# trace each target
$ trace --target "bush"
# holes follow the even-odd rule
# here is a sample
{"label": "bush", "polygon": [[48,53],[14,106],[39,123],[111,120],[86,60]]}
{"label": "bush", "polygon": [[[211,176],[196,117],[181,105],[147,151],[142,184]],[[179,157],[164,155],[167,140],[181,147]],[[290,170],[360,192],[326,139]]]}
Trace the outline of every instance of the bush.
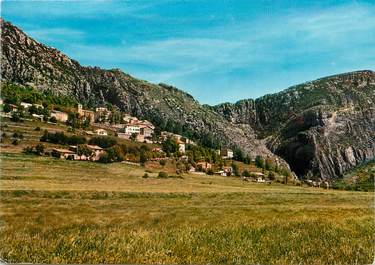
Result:
{"label": "bush", "polygon": [[34,152],[33,147],[29,146],[28,146],[23,149],[23,153],[28,154],[33,154]]}
{"label": "bush", "polygon": [[36,154],[41,155],[43,154],[45,149],[44,145],[39,143],[39,144],[36,145],[35,150]]}
{"label": "bush", "polygon": [[109,163],[111,162],[109,156],[107,152],[106,152],[102,154],[99,159],[98,162],[103,163]]}
{"label": "bush", "polygon": [[57,123],[57,121],[56,117],[52,117],[48,120],[53,123]]}
{"label": "bush", "polygon": [[13,134],[13,138],[23,139],[24,138],[23,133],[19,131],[15,131]]}
{"label": "bush", "polygon": [[12,142],[13,145],[18,145],[20,141],[18,139],[14,139]]}
{"label": "bush", "polygon": [[275,180],[275,176],[274,172],[269,172],[268,176],[269,180]]}
{"label": "bush", "polygon": [[166,160],[160,160],[159,163],[161,166],[165,166],[166,164]]}
{"label": "bush", "polygon": [[144,178],[149,178],[149,177],[148,173],[146,173],[141,177]]}
{"label": "bush", "polygon": [[238,177],[239,176],[240,176],[239,168],[237,164],[233,163],[232,164],[233,174]]}
{"label": "bush", "polygon": [[41,142],[47,142],[64,145],[74,145],[85,144],[86,142],[86,138],[83,136],[74,135],[70,136],[65,135],[63,132],[59,132],[51,133],[46,130],[45,129],[44,133],[40,139]]}
{"label": "bush", "polygon": [[11,117],[11,121],[16,122],[18,122],[22,121],[21,118],[22,115],[18,112],[13,112]]}
{"label": "bush", "polygon": [[159,172],[158,177],[159,178],[168,178],[168,174],[165,172]]}
{"label": "bush", "polygon": [[259,168],[264,168],[265,166],[264,161],[262,157],[258,155],[257,157],[256,155],[255,161],[255,165]]}
{"label": "bush", "polygon": [[36,131],[41,131],[41,128],[39,127],[37,127],[33,130]]}
{"label": "bush", "polygon": [[206,173],[208,174],[206,175],[214,175],[214,171],[212,169],[208,169]]}
{"label": "bush", "polygon": [[102,148],[108,148],[113,146],[117,144],[117,140],[115,138],[108,136],[97,136],[99,137],[94,137],[90,139],[89,144],[97,145],[101,147]]}
{"label": "bush", "polygon": [[9,104],[5,104],[3,107],[3,111],[6,113],[12,112],[11,111],[12,109]]}
{"label": "bush", "polygon": [[244,170],[242,173],[242,176],[246,177],[250,177],[251,175],[249,171],[248,170]]}

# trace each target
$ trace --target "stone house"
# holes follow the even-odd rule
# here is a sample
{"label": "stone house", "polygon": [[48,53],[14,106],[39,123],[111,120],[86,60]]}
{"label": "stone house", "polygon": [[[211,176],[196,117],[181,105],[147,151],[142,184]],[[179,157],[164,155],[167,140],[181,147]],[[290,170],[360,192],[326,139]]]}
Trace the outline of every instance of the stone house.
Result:
{"label": "stone house", "polygon": [[64,112],[53,110],[52,109],[50,117],[55,117],[57,121],[64,122],[66,122],[68,119],[68,114]]}

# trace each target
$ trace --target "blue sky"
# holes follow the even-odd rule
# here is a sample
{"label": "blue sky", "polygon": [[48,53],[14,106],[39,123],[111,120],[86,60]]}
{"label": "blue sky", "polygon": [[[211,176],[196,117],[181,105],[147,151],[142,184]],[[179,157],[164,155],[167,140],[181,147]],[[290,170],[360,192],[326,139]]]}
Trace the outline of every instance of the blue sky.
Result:
{"label": "blue sky", "polygon": [[223,102],[233,102],[245,98],[256,98],[265,94],[277,92],[289,86],[333,74],[362,69],[375,69],[375,1],[331,0],[318,1],[310,0],[167,0],[150,1],[146,0],[130,1],[101,0],[79,1],[19,1],[4,0],[2,4],[2,17],[18,26],[35,39],[58,49],[84,65],[99,66],[105,68],[119,68],[136,77],[156,83],[163,82],[171,84],[190,93],[202,103],[215,104]]}

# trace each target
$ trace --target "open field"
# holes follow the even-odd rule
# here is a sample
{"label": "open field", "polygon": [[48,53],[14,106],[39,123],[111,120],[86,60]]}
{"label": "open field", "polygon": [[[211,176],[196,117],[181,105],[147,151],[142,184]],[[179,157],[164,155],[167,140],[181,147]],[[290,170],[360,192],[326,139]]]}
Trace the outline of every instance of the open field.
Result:
{"label": "open field", "polygon": [[181,178],[158,179],[156,173],[149,173],[150,177],[146,179],[142,178],[146,169],[121,163],[107,164],[59,160],[47,157],[27,156],[22,154],[2,153],[1,158],[1,204],[0,257],[13,262],[61,263],[170,263],[297,264],[368,264],[372,262],[374,249],[373,193],[325,190],[321,189],[274,184],[270,185],[245,182],[235,178],[198,175],[185,175]]}

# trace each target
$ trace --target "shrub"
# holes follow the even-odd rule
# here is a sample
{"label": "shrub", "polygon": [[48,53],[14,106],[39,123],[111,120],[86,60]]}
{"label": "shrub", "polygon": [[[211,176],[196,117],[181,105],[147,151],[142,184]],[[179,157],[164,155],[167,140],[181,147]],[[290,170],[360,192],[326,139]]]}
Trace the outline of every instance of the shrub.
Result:
{"label": "shrub", "polygon": [[159,178],[168,178],[168,174],[165,172],[159,172],[158,177]]}
{"label": "shrub", "polygon": [[13,138],[23,139],[24,138],[23,133],[19,131],[15,131],[13,134]]}
{"label": "shrub", "polygon": [[246,177],[250,177],[251,175],[249,171],[248,170],[244,170],[242,173],[242,176]]}
{"label": "shrub", "polygon": [[214,175],[214,171],[212,169],[208,169],[206,173],[208,174],[206,175]]}
{"label": "shrub", "polygon": [[39,143],[39,144],[36,145],[35,150],[36,154],[41,155],[43,154],[45,149],[44,145]]}
{"label": "shrub", "polygon": [[259,168],[264,168],[265,166],[264,161],[262,157],[258,155],[257,157],[256,155],[255,161],[255,165]]}
{"label": "shrub", "polygon": [[166,164],[166,160],[160,160],[159,163],[161,166],[165,166]]}
{"label": "shrub", "polygon": [[110,163],[110,159],[108,153],[106,152],[104,152],[100,157],[98,161],[98,162],[103,163]]}
{"label": "shrub", "polygon": [[28,146],[23,149],[23,153],[28,154],[33,154],[34,151],[33,148],[34,147]]}
{"label": "shrub", "polygon": [[41,131],[41,128],[39,127],[37,127],[33,130],[36,131]]}
{"label": "shrub", "polygon": [[101,147],[102,148],[108,148],[114,146],[116,143],[117,145],[117,140],[115,138],[108,136],[97,136],[99,137],[94,137],[90,139],[89,144],[97,145]]}
{"label": "shrub", "polygon": [[12,142],[13,145],[18,145],[19,144],[19,140],[18,139],[14,139]]}
{"label": "shrub", "polygon": [[57,123],[57,121],[56,117],[52,117],[48,120],[53,123]]}
{"label": "shrub", "polygon": [[149,177],[148,173],[146,173],[141,177],[144,178],[149,178]]}
{"label": "shrub", "polygon": [[12,109],[9,104],[5,104],[3,107],[3,111],[6,113],[12,112],[11,111]]}
{"label": "shrub", "polygon": [[143,165],[147,162],[147,158],[146,153],[145,151],[141,151],[140,156],[140,161],[141,165]]}
{"label": "shrub", "polygon": [[47,142],[64,145],[70,144],[68,145],[77,145],[86,143],[86,138],[83,136],[74,135],[70,136],[65,135],[63,132],[59,132],[51,133],[46,130],[45,129],[44,133],[40,139],[41,142]]}
{"label": "shrub", "polygon": [[18,122],[22,121],[21,118],[22,115],[18,112],[13,112],[11,117],[11,121],[16,122]]}
{"label": "shrub", "polygon": [[233,163],[232,164],[233,172],[235,176],[240,176],[240,174],[239,169],[237,164]]}
{"label": "shrub", "polygon": [[274,172],[269,172],[268,176],[269,180],[275,180],[275,176]]}

